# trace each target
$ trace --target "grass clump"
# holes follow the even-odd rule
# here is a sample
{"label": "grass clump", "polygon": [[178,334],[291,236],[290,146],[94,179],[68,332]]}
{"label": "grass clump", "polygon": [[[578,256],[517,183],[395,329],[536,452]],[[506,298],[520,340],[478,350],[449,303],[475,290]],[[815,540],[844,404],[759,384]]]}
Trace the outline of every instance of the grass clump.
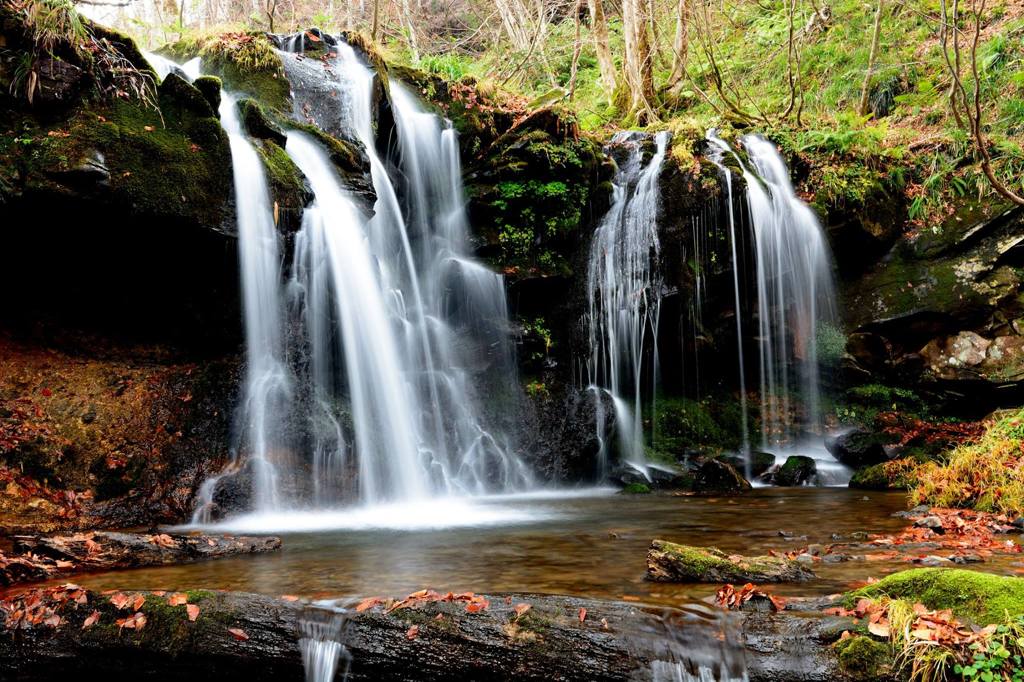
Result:
{"label": "grass clump", "polygon": [[934,462],[923,465],[918,472],[919,481],[911,494],[912,503],[946,507],[965,508],[1016,515],[1024,509],[1024,409],[1010,416],[1001,419],[991,426],[979,440],[959,446],[948,455],[945,462]]}

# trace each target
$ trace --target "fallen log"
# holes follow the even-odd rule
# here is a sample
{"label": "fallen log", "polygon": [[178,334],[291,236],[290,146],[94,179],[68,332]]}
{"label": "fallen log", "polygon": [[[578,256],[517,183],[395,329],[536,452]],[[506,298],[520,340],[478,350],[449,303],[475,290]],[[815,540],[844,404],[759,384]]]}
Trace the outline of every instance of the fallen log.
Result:
{"label": "fallen log", "polygon": [[742,583],[763,583],[796,582],[813,579],[815,575],[812,571],[794,560],[783,557],[769,556],[746,557],[739,555],[728,555],[718,549],[688,546],[655,539],[649,550],[647,558],[647,576],[650,580],[662,582]]}
{"label": "fallen log", "polygon": [[10,585],[24,582],[45,580],[78,572],[188,563],[203,560],[246,554],[276,551],[281,548],[281,539],[272,536],[251,537],[247,536],[125,533],[97,531],[56,536],[20,536],[13,538],[13,554],[7,557],[0,551],[0,585]]}
{"label": "fallen log", "polygon": [[[687,679],[680,671],[712,670],[719,680],[741,676],[745,668],[749,680],[842,680],[831,645],[846,627],[824,616],[725,612],[702,605],[683,609],[644,607],[634,604],[556,596],[520,595],[447,595],[433,599],[369,600],[346,608],[340,639],[351,655],[350,681],[459,680],[614,680]],[[0,635],[0,678],[13,681],[64,682],[68,679],[138,679],[157,680],[216,679],[220,682],[303,679],[301,637],[310,635],[329,611],[293,600],[242,593],[197,591],[171,595],[156,592],[100,594],[68,586],[31,590],[2,601],[6,631]]]}

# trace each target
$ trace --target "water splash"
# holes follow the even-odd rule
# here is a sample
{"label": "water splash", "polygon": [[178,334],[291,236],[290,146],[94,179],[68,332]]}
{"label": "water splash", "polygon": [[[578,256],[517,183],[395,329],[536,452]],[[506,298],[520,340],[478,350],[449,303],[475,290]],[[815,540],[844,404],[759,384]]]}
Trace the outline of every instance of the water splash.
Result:
{"label": "water splash", "polygon": [[594,235],[589,259],[587,287],[589,310],[587,321],[592,352],[588,365],[590,384],[606,388],[614,400],[616,425],[621,451],[628,462],[645,471],[646,460],[642,422],[643,366],[648,342],[651,354],[653,382],[657,377],[657,337],[661,298],[661,282],[656,263],[660,249],[657,231],[659,200],[658,181],[670,138],[666,131],[656,135],[656,152],[647,164],[643,163],[642,136],[628,132],[616,134],[611,144],[628,147],[628,157],[615,175],[612,205]]}

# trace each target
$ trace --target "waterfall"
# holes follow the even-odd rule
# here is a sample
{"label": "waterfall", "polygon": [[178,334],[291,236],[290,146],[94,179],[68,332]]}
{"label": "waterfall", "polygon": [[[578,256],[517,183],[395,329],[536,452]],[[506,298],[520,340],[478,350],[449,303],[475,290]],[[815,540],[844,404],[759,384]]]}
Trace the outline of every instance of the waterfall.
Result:
{"label": "waterfall", "polygon": [[[818,325],[834,317],[835,299],[831,269],[831,258],[823,230],[813,211],[795,194],[786,165],[775,146],[763,137],[748,134],[740,139],[750,163],[746,165],[736,156],[744,176],[748,212],[753,226],[757,291],[762,440],[765,447],[787,443],[799,438],[804,429],[815,431],[821,428],[820,374],[817,353]],[[731,148],[712,132],[707,136],[720,153],[732,152]],[[793,415],[798,400],[803,408],[802,418],[796,424]],[[727,184],[731,191],[731,174],[725,169]]]}
{"label": "waterfall", "polygon": [[[532,478],[501,430],[487,419],[477,389],[485,381],[504,408],[514,407],[515,397],[508,387],[516,384],[503,279],[467,256],[467,225],[456,134],[450,123],[425,110],[399,81],[389,82],[395,125],[394,153],[386,158],[378,151],[373,118],[374,79],[379,77],[347,44],[338,43],[334,91],[344,102],[342,127],[367,152],[376,199],[372,218],[364,215],[320,147],[307,134],[290,132],[285,150],[309,180],[316,201],[306,209],[296,244],[289,298],[302,327],[306,349],[313,459],[312,480],[318,504],[355,498],[364,503],[418,500],[437,495],[477,494],[527,488]],[[350,406],[354,448],[345,442],[338,406],[346,397]]]}
{"label": "waterfall", "polygon": [[[237,109],[237,99],[230,93],[223,91],[219,108],[221,123],[228,137],[231,152],[246,346],[245,374],[239,412],[240,436],[237,451],[247,454],[252,478],[253,505],[264,510],[279,507],[278,466],[287,451],[282,440],[283,426],[293,394],[293,379],[286,360],[284,307],[281,289],[281,254],[274,212],[263,162],[244,132]],[[146,57],[161,79],[174,72],[192,81],[200,75],[201,61],[195,58],[181,65],[158,55],[146,52]],[[208,522],[216,485],[220,477],[212,477],[201,486],[193,522]]]}
{"label": "waterfall", "polygon": [[749,419],[746,388],[746,371],[744,351],[744,340],[742,319],[740,273],[740,261],[738,257],[736,219],[733,198],[733,180],[732,173],[723,161],[723,154],[732,152],[727,144],[717,136],[716,131],[712,130],[707,133],[707,139],[711,143],[713,152],[709,158],[720,170],[725,180],[734,293],[734,304],[736,325],[737,358],[740,399],[742,439],[741,444],[745,467],[745,475],[748,480],[752,478],[748,423]]}
{"label": "waterfall", "polygon": [[646,344],[650,342],[652,383],[657,380],[657,336],[661,298],[661,281],[656,265],[659,249],[657,218],[659,203],[658,181],[670,138],[666,131],[656,135],[656,152],[647,164],[643,164],[643,138],[635,133],[617,133],[611,144],[627,147],[628,157],[616,172],[611,206],[594,235],[589,258],[587,289],[589,307],[588,322],[591,355],[588,365],[590,383],[608,390],[614,402],[616,426],[621,450],[626,460],[641,470],[647,469],[642,421],[643,368]]}

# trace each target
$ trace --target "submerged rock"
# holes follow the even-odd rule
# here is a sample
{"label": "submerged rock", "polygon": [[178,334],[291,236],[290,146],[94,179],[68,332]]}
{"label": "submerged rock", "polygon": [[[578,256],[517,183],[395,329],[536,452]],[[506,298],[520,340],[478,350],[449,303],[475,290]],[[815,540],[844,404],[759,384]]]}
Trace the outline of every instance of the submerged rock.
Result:
{"label": "submerged rock", "polygon": [[853,429],[837,436],[826,438],[825,447],[838,461],[847,466],[855,469],[888,461],[888,456],[878,435],[862,429]]}
{"label": "submerged rock", "polygon": [[[752,478],[757,478],[764,474],[775,465],[776,460],[776,456],[771,453],[759,451],[753,451],[749,453],[751,470],[750,474]],[[744,472],[747,466],[746,459],[742,454],[737,453],[735,454],[725,455],[721,459],[729,464],[739,472]]]}
{"label": "submerged rock", "polygon": [[665,582],[760,583],[795,582],[813,579],[815,573],[798,562],[784,557],[764,556],[747,557],[739,555],[728,555],[715,548],[704,548],[677,544],[661,540],[654,540],[647,554],[647,578],[654,581]]}
{"label": "submerged rock", "polygon": [[752,486],[732,464],[720,460],[708,459],[700,467],[697,471],[693,481],[693,488],[694,492],[721,493],[739,492],[749,490]]}

